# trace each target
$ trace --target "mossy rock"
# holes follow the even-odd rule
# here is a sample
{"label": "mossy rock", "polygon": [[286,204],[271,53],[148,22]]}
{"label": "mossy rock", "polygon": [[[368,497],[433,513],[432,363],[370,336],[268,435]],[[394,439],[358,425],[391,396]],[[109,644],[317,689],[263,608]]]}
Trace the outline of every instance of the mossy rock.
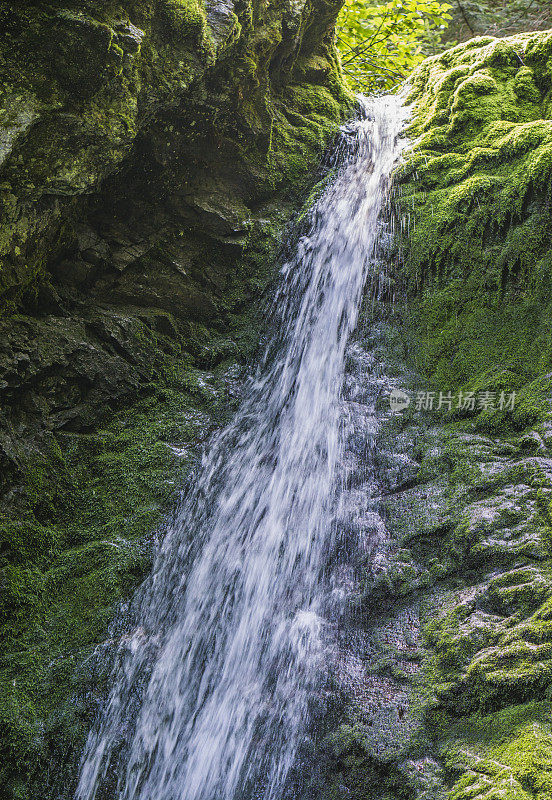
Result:
{"label": "mossy rock", "polygon": [[0,660],[1,779],[7,798],[71,798],[79,748],[105,686],[110,647],[109,623],[148,571],[159,526],[172,507],[210,430],[224,421],[236,404],[235,379],[261,338],[260,298],[274,277],[282,232],[318,178],[320,161],[352,101],[344,85],[330,33],[340,6],[339,0],[303,5],[235,3],[235,8],[192,0],[7,0],[0,3],[0,339],[0,517],[0,627],[6,645]]}
{"label": "mossy rock", "polygon": [[399,212],[410,216],[409,232],[400,235],[402,259],[397,276],[410,298],[409,323],[418,370],[437,388],[520,392],[524,398],[515,416],[481,414],[480,429],[497,430],[511,423],[521,425],[529,421],[529,385],[552,368],[552,340],[549,323],[552,313],[552,257],[549,243],[552,227],[549,200],[552,184],[552,78],[549,67],[552,50],[551,31],[497,39],[479,37],[425,61],[411,77],[409,101],[413,108],[409,134],[413,140],[397,179],[400,186]]}

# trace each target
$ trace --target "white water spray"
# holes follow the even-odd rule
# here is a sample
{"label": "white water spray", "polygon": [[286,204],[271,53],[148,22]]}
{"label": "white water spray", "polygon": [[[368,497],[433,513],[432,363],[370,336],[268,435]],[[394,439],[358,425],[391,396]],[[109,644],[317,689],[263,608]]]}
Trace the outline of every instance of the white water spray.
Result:
{"label": "white water spray", "polygon": [[235,421],[215,439],[196,483],[167,532],[152,574],[134,598],[135,631],[121,642],[105,710],[89,737],[82,760],[77,800],[109,797],[121,800],[274,800],[279,797],[309,723],[309,705],[324,662],[323,634],[324,558],[331,536],[329,507],[335,494],[335,472],[340,450],[338,401],[342,384],[347,340],[355,326],[367,276],[377,242],[378,218],[387,195],[390,174],[401,148],[398,138],[405,112],[394,97],[365,102],[365,118],[344,127],[336,160],[336,177],[314,208],[310,233],[299,240],[293,260],[286,264],[272,310],[278,319],[277,329]]}

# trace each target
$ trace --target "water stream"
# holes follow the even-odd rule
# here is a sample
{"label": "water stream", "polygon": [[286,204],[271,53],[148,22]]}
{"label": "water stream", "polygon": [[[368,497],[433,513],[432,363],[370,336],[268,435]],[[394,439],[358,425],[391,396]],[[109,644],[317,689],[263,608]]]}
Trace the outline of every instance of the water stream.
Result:
{"label": "water stream", "polygon": [[395,97],[366,101],[363,118],[344,127],[335,156],[335,175],[313,209],[309,233],[300,237],[293,258],[284,266],[271,311],[275,330],[235,420],[216,437],[203,461],[201,472],[167,530],[152,573],[133,599],[133,629],[121,640],[103,713],[90,733],[83,756],[77,792],[77,800],[246,800],[279,799],[309,725],[311,702],[324,673],[328,644],[328,602],[333,590],[326,566],[336,533],[330,509],[338,503],[338,465],[344,448],[340,411],[347,343],[355,325],[378,239],[380,213],[387,196],[390,174],[401,150],[399,135],[405,112]]}

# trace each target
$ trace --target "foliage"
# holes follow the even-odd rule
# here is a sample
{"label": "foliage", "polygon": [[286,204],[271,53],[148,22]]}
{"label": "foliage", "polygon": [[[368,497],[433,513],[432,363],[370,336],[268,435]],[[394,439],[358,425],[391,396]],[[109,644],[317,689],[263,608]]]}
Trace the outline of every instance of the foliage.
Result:
{"label": "foliage", "polygon": [[552,26],[552,6],[548,0],[451,0],[448,4],[436,0],[391,0],[346,0],[338,21],[337,42],[342,58],[343,69],[350,84],[354,90],[368,93],[392,89],[406,78],[426,56],[436,54],[449,47],[473,37],[482,35],[503,36],[519,32],[542,30]]}
{"label": "foliage", "polygon": [[375,0],[345,0],[345,4],[338,19],[337,40],[342,59],[343,69],[352,87],[367,93],[390,89],[402,82],[413,69],[428,55],[438,52],[440,39],[449,19],[450,5],[434,0],[392,0],[382,3]]}

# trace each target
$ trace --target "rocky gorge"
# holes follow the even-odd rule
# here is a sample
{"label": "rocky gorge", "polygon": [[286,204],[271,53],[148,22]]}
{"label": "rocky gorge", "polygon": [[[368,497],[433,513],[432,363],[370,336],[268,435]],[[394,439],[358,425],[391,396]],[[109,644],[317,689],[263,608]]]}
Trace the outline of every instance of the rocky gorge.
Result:
{"label": "rocky gorge", "polygon": [[[260,301],[275,276],[282,233],[322,175],[321,158],[355,104],[342,79],[332,35],[340,3],[200,3],[193,0],[63,2],[4,3],[0,9],[2,86],[0,126],[1,259],[0,388],[2,690],[0,698],[2,784],[9,798],[71,798],[79,753],[109,678],[96,653],[112,645],[109,623],[149,570],[163,521],[208,437],[236,409],[244,368],[264,335]],[[352,682],[345,667],[334,677],[343,696],[319,737],[317,796],[389,800],[552,797],[550,504],[552,488],[550,405],[550,324],[552,128],[552,33],[546,32],[500,39],[478,38],[426,60],[410,80],[410,146],[395,179],[393,233],[386,252],[386,288],[375,303],[368,298],[356,339],[370,358],[363,376],[386,374],[373,399],[378,425],[369,436],[379,535],[360,571],[355,622],[340,662],[355,666]],[[390,389],[493,395],[486,407],[408,408],[400,414],[389,414]],[[513,409],[498,408],[499,393],[517,393]]]}

